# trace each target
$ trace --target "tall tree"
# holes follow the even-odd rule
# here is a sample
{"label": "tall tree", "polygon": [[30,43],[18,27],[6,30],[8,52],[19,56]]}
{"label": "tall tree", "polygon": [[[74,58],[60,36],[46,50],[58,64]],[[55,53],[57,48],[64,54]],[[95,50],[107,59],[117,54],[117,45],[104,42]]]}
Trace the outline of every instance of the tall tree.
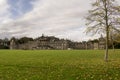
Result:
{"label": "tall tree", "polygon": [[115,0],[97,0],[92,4],[93,8],[92,10],[89,10],[89,14],[86,18],[88,22],[85,24],[88,26],[87,29],[87,33],[90,32],[94,33],[93,34],[97,33],[101,33],[101,32],[105,34],[106,34],[106,45],[105,58],[104,56],[105,61],[108,61],[108,53],[109,37],[111,29],[113,31],[115,31],[120,32],[120,5],[119,7]]}
{"label": "tall tree", "polygon": [[28,37],[23,37],[19,39],[18,42],[19,43],[21,44],[26,43],[29,41],[33,41],[33,39]]}

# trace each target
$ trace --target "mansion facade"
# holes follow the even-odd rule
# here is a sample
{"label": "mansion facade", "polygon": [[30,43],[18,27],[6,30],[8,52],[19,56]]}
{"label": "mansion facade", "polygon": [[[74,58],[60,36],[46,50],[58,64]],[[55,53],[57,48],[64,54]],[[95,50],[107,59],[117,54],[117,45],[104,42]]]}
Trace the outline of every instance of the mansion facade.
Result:
{"label": "mansion facade", "polygon": [[85,42],[87,41],[79,42],[74,42],[69,40],[61,39],[57,38],[53,36],[46,36],[42,35],[41,37],[37,38],[32,41],[28,41],[27,43],[21,43],[23,44],[17,43],[16,42],[14,39],[11,39],[10,43],[10,47],[11,51],[13,49],[28,50],[65,50],[76,49],[80,50],[81,49],[85,50],[86,49],[105,49],[105,40],[102,36],[97,40],[89,41]]}

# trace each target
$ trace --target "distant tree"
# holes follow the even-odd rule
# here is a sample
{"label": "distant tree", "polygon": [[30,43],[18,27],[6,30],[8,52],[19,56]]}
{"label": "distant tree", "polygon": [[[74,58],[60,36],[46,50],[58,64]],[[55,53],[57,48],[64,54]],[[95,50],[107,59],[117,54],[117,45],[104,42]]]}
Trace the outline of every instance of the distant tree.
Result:
{"label": "distant tree", "polygon": [[12,40],[16,41],[16,39],[17,38],[13,37],[9,40],[11,41]]}
{"label": "distant tree", "polygon": [[114,33],[113,35],[113,39],[114,47],[118,49],[119,48],[120,50],[120,34],[118,33]]}
{"label": "distant tree", "polygon": [[120,43],[120,34],[117,33],[112,35],[115,36],[113,38],[115,39],[113,40],[119,43]]}
{"label": "distant tree", "polygon": [[12,37],[9,42],[13,41],[12,40],[16,43],[17,43],[17,38],[13,37]]}
{"label": "distant tree", "polygon": [[119,7],[115,0],[97,0],[92,4],[93,8],[92,10],[89,10],[89,14],[86,18],[88,22],[86,24],[88,27],[86,32],[89,33],[87,32],[92,32],[94,34],[98,33],[102,33],[106,34],[106,45],[105,58],[104,56],[105,61],[108,61],[108,50],[110,31],[115,31],[120,32],[120,5]]}
{"label": "distant tree", "polygon": [[18,42],[19,43],[21,44],[26,43],[29,41],[33,41],[33,39],[28,37],[23,37],[19,39]]}
{"label": "distant tree", "polygon": [[9,42],[8,38],[4,38],[6,39],[0,39],[0,49],[9,49]]}

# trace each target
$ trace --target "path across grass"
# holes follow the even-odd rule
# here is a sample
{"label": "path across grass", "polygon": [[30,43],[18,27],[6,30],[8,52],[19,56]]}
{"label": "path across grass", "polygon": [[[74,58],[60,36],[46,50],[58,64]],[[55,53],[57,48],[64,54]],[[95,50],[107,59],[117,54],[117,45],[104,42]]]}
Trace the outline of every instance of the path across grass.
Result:
{"label": "path across grass", "polygon": [[120,80],[120,50],[116,50],[115,52],[111,50],[109,52],[109,62],[105,63],[103,59],[104,57],[104,50],[37,50],[0,50],[0,80]]}

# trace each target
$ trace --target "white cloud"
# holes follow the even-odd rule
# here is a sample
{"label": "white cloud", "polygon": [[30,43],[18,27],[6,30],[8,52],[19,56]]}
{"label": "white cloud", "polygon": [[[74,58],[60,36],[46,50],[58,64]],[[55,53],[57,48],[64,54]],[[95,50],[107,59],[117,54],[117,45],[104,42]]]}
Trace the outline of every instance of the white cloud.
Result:
{"label": "white cloud", "polygon": [[10,14],[8,10],[9,10],[9,6],[7,2],[7,0],[0,0],[0,24],[3,24],[10,21],[9,17],[10,15]]}
{"label": "white cloud", "polygon": [[0,0],[0,38],[6,37],[10,36],[6,33],[9,31],[9,27],[6,27],[5,24],[13,20],[10,18],[11,13],[10,15],[9,8],[9,6],[7,2],[7,0]]}
{"label": "white cloud", "polygon": [[[36,1],[32,2],[33,6],[33,10],[25,14],[19,18],[15,20],[11,20],[1,27],[4,33],[6,30],[8,35],[9,33],[9,36],[25,36],[36,37],[41,36],[42,32],[43,33],[46,35],[53,35],[62,38],[66,38],[71,39],[77,41],[87,40],[98,37],[99,36],[93,36],[95,37],[88,36],[84,33],[83,33],[85,29],[85,22],[84,17],[85,17],[87,12],[90,8],[90,5],[91,1],[89,0],[34,0]],[[6,6],[6,8],[1,11],[2,10],[0,7],[0,12],[5,13],[6,13],[9,6],[6,2],[6,0],[0,0],[3,1]],[[1,1],[0,4],[0,5],[3,4]],[[5,19],[8,20],[9,20],[9,18]]]}
{"label": "white cloud", "polygon": [[[39,36],[43,33],[50,35],[55,35],[55,36],[67,38],[68,34],[71,34],[71,30],[73,30],[72,32],[73,34],[77,31],[78,34],[82,36],[83,35],[83,31],[78,31],[77,29],[81,30],[78,28],[84,29],[84,19],[83,21],[85,14],[86,14],[88,9],[89,9],[89,3],[91,1],[87,0],[85,1],[89,2],[86,4],[84,4],[84,1],[76,0],[35,0],[37,1],[33,3],[33,10],[30,12],[26,14],[20,19],[18,20],[24,21],[28,23],[30,23],[29,28],[31,28],[31,30],[27,31],[31,33],[30,34],[29,36],[35,36],[35,37]],[[77,38],[77,35],[69,35],[70,38],[69,39],[71,38],[75,40],[81,40]]]}

